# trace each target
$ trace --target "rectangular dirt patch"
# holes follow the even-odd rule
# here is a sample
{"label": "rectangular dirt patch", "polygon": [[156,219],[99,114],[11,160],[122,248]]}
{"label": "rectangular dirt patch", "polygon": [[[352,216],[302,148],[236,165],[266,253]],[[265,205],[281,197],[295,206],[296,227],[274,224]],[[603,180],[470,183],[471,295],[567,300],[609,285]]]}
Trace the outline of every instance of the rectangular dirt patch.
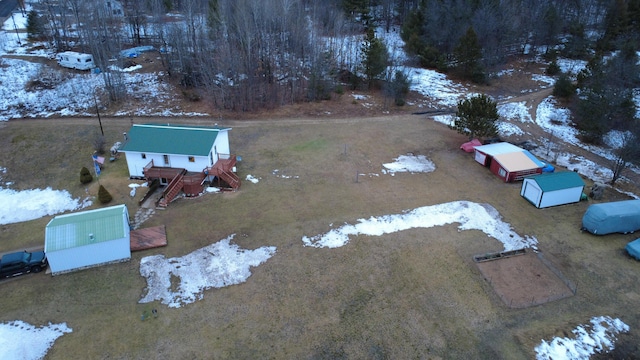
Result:
{"label": "rectangular dirt patch", "polygon": [[506,305],[512,308],[523,308],[548,302],[572,296],[575,292],[575,287],[567,280],[562,278],[558,271],[549,267],[541,254],[528,250],[522,255],[507,257],[500,257],[495,260],[476,263],[486,281],[490,283],[496,293]]}

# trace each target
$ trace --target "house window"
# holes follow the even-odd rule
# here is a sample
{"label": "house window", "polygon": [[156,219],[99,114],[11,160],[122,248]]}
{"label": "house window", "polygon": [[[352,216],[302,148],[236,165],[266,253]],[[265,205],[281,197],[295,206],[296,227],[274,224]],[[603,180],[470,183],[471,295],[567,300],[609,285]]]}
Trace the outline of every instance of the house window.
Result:
{"label": "house window", "polygon": [[501,177],[505,177],[506,175],[506,171],[502,168],[500,168],[499,173],[499,174]]}
{"label": "house window", "polygon": [[195,163],[195,159],[194,156],[189,156],[188,159],[188,161],[193,163],[194,161]]}
{"label": "house window", "polygon": [[169,156],[167,155],[163,155],[164,163],[165,165],[169,165]]}
{"label": "house window", "polygon": [[144,153],[141,154],[142,159],[146,159],[146,154]]}

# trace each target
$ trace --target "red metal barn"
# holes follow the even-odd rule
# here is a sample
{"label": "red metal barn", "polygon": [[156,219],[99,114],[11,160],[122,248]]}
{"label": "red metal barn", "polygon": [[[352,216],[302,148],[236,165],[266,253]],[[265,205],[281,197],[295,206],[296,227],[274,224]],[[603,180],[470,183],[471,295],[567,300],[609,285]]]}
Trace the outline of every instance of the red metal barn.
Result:
{"label": "red metal barn", "polygon": [[525,150],[510,143],[504,142],[499,143],[495,143],[486,145],[477,146],[473,147],[474,155],[474,159],[479,163],[485,166],[490,166],[492,158],[497,155],[507,153],[520,152]]}
{"label": "red metal barn", "polygon": [[521,151],[495,155],[490,165],[490,170],[504,181],[509,182],[519,181],[528,176],[539,174],[541,174],[544,164],[528,153],[525,150]]}

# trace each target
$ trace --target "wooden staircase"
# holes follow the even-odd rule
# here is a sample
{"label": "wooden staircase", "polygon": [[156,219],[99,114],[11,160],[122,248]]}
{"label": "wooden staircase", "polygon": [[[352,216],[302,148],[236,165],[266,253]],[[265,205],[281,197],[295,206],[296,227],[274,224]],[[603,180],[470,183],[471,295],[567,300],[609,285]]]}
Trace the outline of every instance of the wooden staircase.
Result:
{"label": "wooden staircase", "polygon": [[240,178],[234,173],[230,171],[223,170],[219,172],[217,176],[218,176],[228,184],[232,189],[237,190],[240,186]]}
{"label": "wooden staircase", "polygon": [[167,186],[163,192],[163,195],[157,204],[162,207],[167,207],[170,202],[175,198],[182,189],[184,184],[184,176],[187,170],[184,170],[173,178]]}
{"label": "wooden staircase", "polygon": [[236,164],[236,155],[228,155],[224,156],[220,153],[221,157],[212,167],[209,167],[203,170],[203,173],[209,176],[213,176],[217,177],[225,182],[235,191],[240,187],[241,183],[240,178],[232,171]]}

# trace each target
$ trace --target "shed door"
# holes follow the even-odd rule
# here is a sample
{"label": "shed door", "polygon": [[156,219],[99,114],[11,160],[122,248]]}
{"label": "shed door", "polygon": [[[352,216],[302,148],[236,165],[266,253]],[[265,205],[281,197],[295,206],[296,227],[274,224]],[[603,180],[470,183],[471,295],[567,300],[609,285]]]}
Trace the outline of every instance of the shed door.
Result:
{"label": "shed door", "polygon": [[536,187],[531,185],[531,183],[527,182],[525,186],[524,197],[533,203],[536,207],[540,207],[540,198],[541,190]]}
{"label": "shed door", "polygon": [[486,155],[478,151],[476,151],[475,154],[475,160],[479,163],[483,165],[486,165]]}

